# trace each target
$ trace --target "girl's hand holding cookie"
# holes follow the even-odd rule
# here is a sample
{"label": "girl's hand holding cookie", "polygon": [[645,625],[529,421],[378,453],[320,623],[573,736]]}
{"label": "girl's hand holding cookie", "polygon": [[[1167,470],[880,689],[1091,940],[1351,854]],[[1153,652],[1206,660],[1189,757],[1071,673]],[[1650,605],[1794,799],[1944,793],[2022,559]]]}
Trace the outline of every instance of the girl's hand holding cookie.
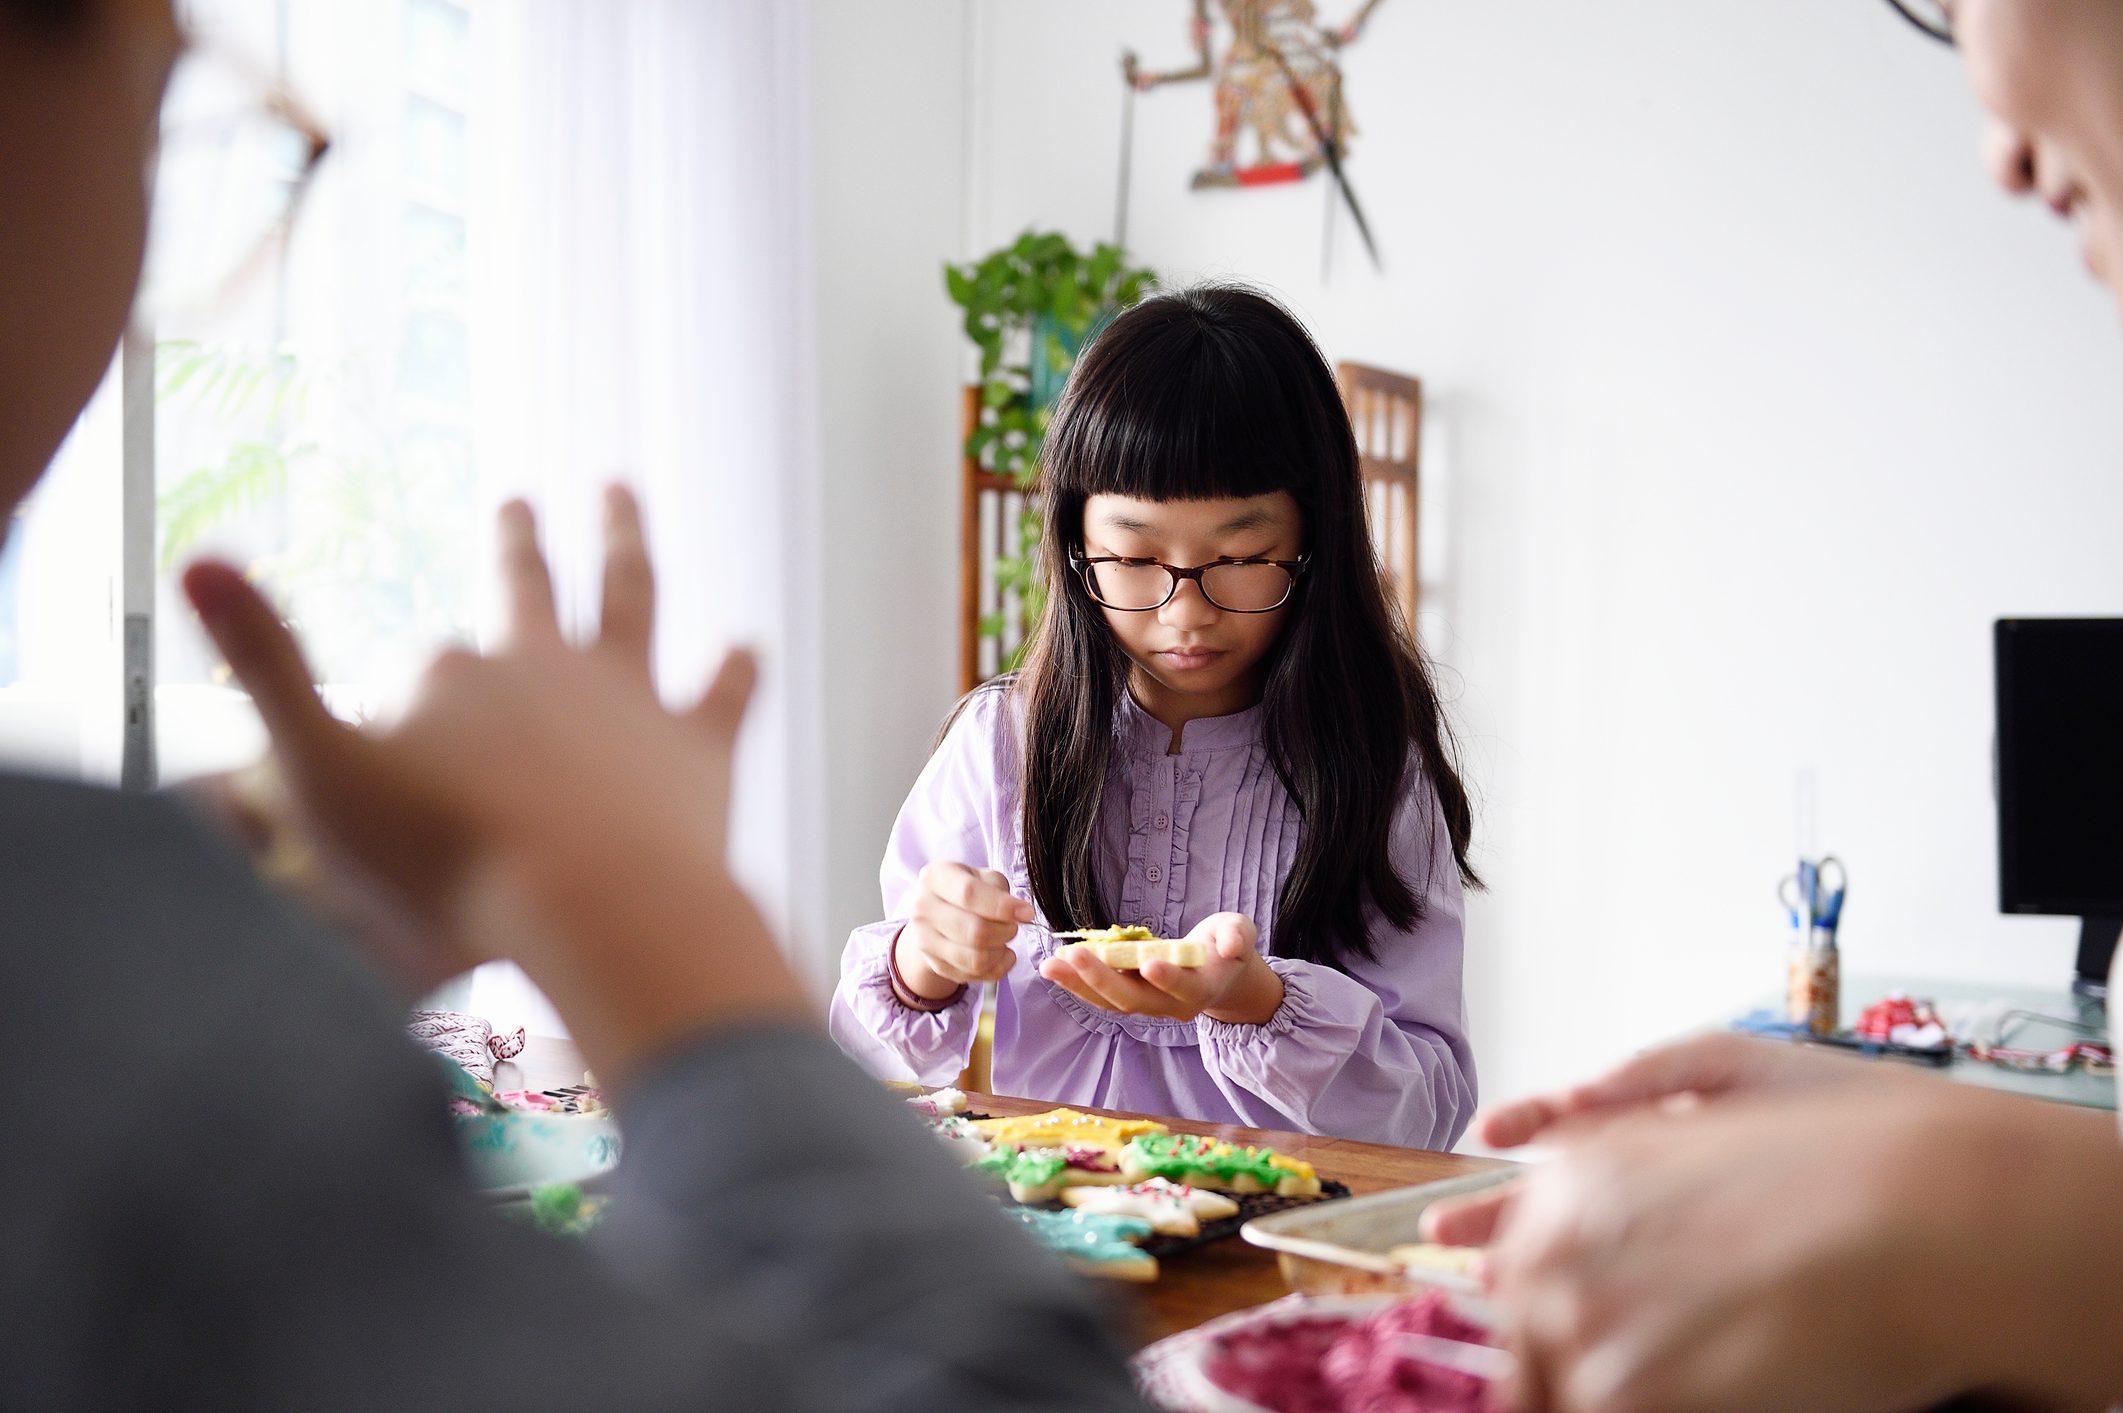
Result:
{"label": "girl's hand holding cookie", "polygon": [[1183,967],[1162,960],[1147,962],[1140,972],[1121,972],[1105,964],[1088,948],[1064,947],[1042,964],[1040,975],[1092,1005],[1112,1011],[1190,1021],[1203,1014],[1215,1020],[1237,1024],[1265,1024],[1282,1004],[1283,982],[1259,952],[1257,925],[1243,914],[1228,911],[1205,918],[1187,936],[1204,944],[1209,960],[1199,967]]}
{"label": "girl's hand holding cookie", "polygon": [[960,863],[934,862],[923,867],[909,919],[894,942],[894,962],[901,980],[916,996],[929,1000],[947,1000],[963,986],[1001,980],[1013,969],[1017,957],[1010,947],[1020,925],[1034,920],[1033,905],[1012,895],[1007,878],[995,869],[974,869]]}

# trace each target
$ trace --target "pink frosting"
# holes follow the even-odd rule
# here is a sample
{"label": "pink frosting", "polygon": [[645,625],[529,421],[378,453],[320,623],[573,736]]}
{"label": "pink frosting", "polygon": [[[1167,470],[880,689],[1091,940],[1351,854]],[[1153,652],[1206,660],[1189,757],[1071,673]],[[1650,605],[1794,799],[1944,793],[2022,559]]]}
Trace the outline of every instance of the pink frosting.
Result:
{"label": "pink frosting", "polygon": [[1065,1163],[1071,1168],[1099,1172],[1113,1172],[1118,1170],[1118,1162],[1111,1153],[1106,1150],[1071,1144],[1064,1147]]}
{"label": "pink frosting", "polygon": [[1241,1328],[1221,1337],[1208,1365],[1209,1376],[1220,1388],[1279,1413],[1493,1413],[1498,1408],[1486,1380],[1410,1359],[1399,1353],[1394,1342],[1401,1334],[1420,1333],[1476,1344],[1492,1343],[1486,1331],[1453,1313],[1441,1295],[1433,1294],[1391,1306],[1367,1320],[1321,1317]]}

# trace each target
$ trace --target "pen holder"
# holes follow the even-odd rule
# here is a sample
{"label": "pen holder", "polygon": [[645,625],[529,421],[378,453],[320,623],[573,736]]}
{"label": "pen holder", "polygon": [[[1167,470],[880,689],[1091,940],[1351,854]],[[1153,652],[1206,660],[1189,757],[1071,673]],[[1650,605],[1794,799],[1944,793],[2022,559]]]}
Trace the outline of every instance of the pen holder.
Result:
{"label": "pen holder", "polygon": [[1802,1026],[1817,1035],[1832,1035],[1840,1029],[1840,999],[1839,956],[1834,946],[1795,944],[1790,949],[1787,964],[1787,994],[1786,1019],[1793,1025]]}

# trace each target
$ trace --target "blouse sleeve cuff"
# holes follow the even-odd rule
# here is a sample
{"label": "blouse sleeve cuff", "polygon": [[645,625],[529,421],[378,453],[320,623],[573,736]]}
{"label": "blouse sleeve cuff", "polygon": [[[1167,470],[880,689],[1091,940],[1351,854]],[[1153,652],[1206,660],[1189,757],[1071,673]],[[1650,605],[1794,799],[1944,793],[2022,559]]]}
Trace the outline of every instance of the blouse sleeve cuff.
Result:
{"label": "blouse sleeve cuff", "polygon": [[859,930],[836,991],[829,1018],[829,1028],[842,1050],[872,1073],[884,1079],[936,1084],[949,1083],[966,1065],[977,1033],[982,989],[971,987],[935,1011],[914,1009],[900,1002],[891,978],[890,941],[900,927],[896,921]]}
{"label": "blouse sleeve cuff", "polygon": [[881,943],[864,959],[853,979],[865,999],[886,1015],[895,1016],[916,1027],[943,1025],[948,1017],[966,1009],[970,999],[977,1006],[979,989],[962,985],[954,996],[941,1002],[918,1006],[907,1004],[900,998],[899,987],[903,982],[895,973],[893,940],[901,924],[893,923],[883,927]]}
{"label": "blouse sleeve cuff", "polygon": [[1257,1024],[1238,1023],[1216,1020],[1204,1014],[1196,1020],[1204,1044],[1251,1045],[1271,1043],[1320,1015],[1320,1005],[1312,979],[1303,965],[1270,956],[1267,961],[1283,982],[1284,995],[1275,1012],[1264,1022]]}

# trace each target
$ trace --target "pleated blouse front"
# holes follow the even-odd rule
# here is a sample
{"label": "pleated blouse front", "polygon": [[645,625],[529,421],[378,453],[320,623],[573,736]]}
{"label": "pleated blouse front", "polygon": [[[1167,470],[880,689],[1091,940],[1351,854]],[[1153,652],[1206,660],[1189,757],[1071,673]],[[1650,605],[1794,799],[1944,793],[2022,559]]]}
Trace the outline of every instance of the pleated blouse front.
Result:
{"label": "pleated blouse front", "polygon": [[[1043,913],[1017,935],[1018,964],[997,987],[994,1083],[1001,1092],[1060,1103],[1108,1107],[1434,1148],[1450,1147],[1472,1116],[1476,1090],[1461,993],[1463,899],[1444,821],[1421,765],[1411,756],[1393,829],[1393,861],[1424,902],[1424,917],[1403,931],[1367,909],[1375,961],[1350,960],[1345,970],[1273,955],[1279,891],[1294,859],[1304,822],[1268,759],[1258,709],[1187,723],[1173,752],[1170,731],[1123,696],[1101,817],[1101,878],[1116,895],[1111,923],[1145,925],[1161,936],[1181,936],[1210,913],[1240,911],[1258,923],[1263,950],[1286,986],[1282,1007],[1263,1025],[1125,1015],[1092,1006],[1037,974],[1057,946]],[[851,934],[830,1015],[831,1030],[843,1049],[879,1077],[946,1084],[966,1065],[976,1031],[982,987],[934,1015],[900,1005],[890,989],[889,950],[909,911],[921,867],[936,860],[1001,870],[1019,897],[1032,898],[1019,819],[1018,712],[1005,686],[977,692],[922,773],[896,821],[881,870],[885,918]]]}

